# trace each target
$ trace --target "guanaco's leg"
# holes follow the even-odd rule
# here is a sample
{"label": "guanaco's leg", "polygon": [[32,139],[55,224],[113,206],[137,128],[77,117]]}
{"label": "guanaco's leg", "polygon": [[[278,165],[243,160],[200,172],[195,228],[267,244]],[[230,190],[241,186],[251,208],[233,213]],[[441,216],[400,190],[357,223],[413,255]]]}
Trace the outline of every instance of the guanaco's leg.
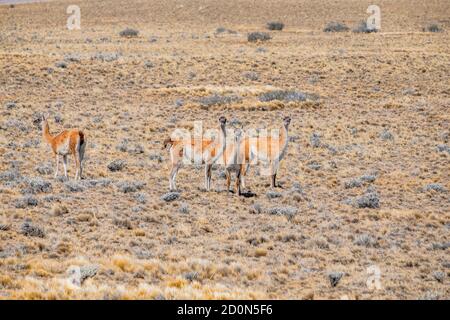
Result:
{"label": "guanaco's leg", "polygon": [[249,169],[249,165],[251,164],[247,163],[245,166],[243,165],[242,164],[241,179],[240,185],[241,183],[241,188],[245,190],[246,187],[245,182],[245,178],[247,173]]}
{"label": "guanaco's leg", "polygon": [[209,169],[208,166],[210,165],[206,164],[205,165],[204,176],[205,182],[204,180],[205,188],[208,192],[209,189],[208,180],[208,173]]}
{"label": "guanaco's leg", "polygon": [[231,192],[230,188],[231,182],[231,174],[229,170],[227,168],[226,171],[226,184],[227,192]]}
{"label": "guanaco's leg", "polygon": [[171,166],[171,170],[169,176],[169,188],[171,191],[176,190],[176,176],[178,171],[181,164],[181,161],[180,156],[181,152],[177,147],[173,146],[170,149]]}
{"label": "guanaco's leg", "polygon": [[276,180],[276,174],[277,173],[271,175],[271,188],[275,188]]}
{"label": "guanaco's leg", "polygon": [[212,172],[212,164],[209,169],[208,176],[208,181],[209,189],[211,189]]}
{"label": "guanaco's leg", "polygon": [[80,180],[82,179],[83,163],[85,150],[86,142],[85,140],[84,143],[80,146],[79,155],[79,176]]}
{"label": "guanaco's leg", "polygon": [[272,168],[273,178],[273,186],[277,188],[282,188],[282,186],[276,182],[276,179],[279,167],[279,163],[278,161],[274,163]]}
{"label": "guanaco's leg", "polygon": [[63,155],[63,161],[64,171],[64,175],[67,179],[68,174],[67,176],[67,155]]}
{"label": "guanaco's leg", "polygon": [[78,152],[76,152],[74,153],[75,167],[76,165],[75,180],[76,180],[80,178],[80,165],[81,165],[80,161],[80,157]]}
{"label": "guanaco's leg", "polygon": [[79,180],[83,179],[82,178],[82,161],[80,157],[79,164]]}
{"label": "guanaco's leg", "polygon": [[59,164],[59,155],[57,154],[55,154],[55,159],[56,165],[54,177],[56,178],[58,174]]}
{"label": "guanaco's leg", "polygon": [[241,190],[241,172],[243,171],[243,167],[242,164],[238,171],[237,169],[235,185],[236,194],[240,195],[238,196],[242,195]]}
{"label": "guanaco's leg", "polygon": [[172,166],[169,178],[169,187],[171,191],[176,190],[176,178],[178,171],[180,167],[180,163],[172,163]]}
{"label": "guanaco's leg", "polygon": [[206,164],[205,167],[205,189],[208,191],[210,191],[211,185],[212,166],[211,164]]}

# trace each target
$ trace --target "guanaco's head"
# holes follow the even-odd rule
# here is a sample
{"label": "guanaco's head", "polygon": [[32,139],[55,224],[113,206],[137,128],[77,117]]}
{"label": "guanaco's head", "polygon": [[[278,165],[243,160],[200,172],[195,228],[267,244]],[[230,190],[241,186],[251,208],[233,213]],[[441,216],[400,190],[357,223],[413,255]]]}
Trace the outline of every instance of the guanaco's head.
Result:
{"label": "guanaco's head", "polygon": [[225,129],[225,127],[227,120],[224,116],[221,116],[219,119],[220,127],[223,129]]}
{"label": "guanaco's head", "polygon": [[292,119],[288,116],[283,119],[283,123],[286,129],[289,127],[291,120]]}
{"label": "guanaco's head", "polygon": [[42,129],[45,129],[48,125],[47,116],[44,114],[42,114],[40,118],[41,125]]}
{"label": "guanaco's head", "polygon": [[241,141],[242,136],[243,134],[242,135],[242,130],[239,128],[235,130],[234,133],[235,138],[235,142],[237,142]]}

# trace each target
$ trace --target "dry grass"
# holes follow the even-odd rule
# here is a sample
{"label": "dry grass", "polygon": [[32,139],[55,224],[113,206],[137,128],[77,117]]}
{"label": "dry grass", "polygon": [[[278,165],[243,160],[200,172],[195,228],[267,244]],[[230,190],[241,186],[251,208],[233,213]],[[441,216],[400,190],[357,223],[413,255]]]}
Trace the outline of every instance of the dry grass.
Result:
{"label": "dry grass", "polygon": [[[322,2],[285,0],[281,6],[277,1],[210,1],[194,0],[181,6],[177,1],[132,1],[124,7],[119,0],[104,2],[81,0],[82,30],[65,30],[67,0],[54,2],[0,7],[0,66],[0,226],[0,255],[0,298],[9,299],[185,299],[251,299],[260,298],[341,299],[382,299],[449,298],[448,278],[449,216],[449,117],[450,94],[447,81],[450,65],[447,1],[380,1],[383,28],[378,33],[322,32],[328,21],[339,21],[352,28],[365,18],[368,1],[347,0]],[[204,120],[204,128],[215,127],[221,114],[245,128],[278,128],[284,115],[292,116],[290,145],[278,176],[283,187],[276,196],[267,195],[269,180],[252,167],[246,183],[258,197],[240,198],[224,193],[225,181],[220,177],[221,167],[213,172],[213,192],[203,192],[203,168],[183,167],[178,175],[179,198],[169,202],[160,199],[168,190],[167,150],[161,150],[163,140],[176,128],[192,128],[194,120]],[[82,127],[88,137],[84,180],[76,183],[52,178],[53,165],[49,148],[42,143],[37,119],[42,112],[49,113],[52,132],[72,127]],[[95,266],[99,269],[79,286],[69,283],[69,268]],[[260,101],[259,96],[273,92],[302,92],[315,99]],[[377,265],[381,272],[382,290],[369,290],[367,267]],[[379,206],[358,208],[355,201],[366,194],[377,194]],[[273,37],[269,41],[254,43],[246,41],[248,33],[265,30]],[[265,24],[282,16],[284,31],[267,31]],[[20,231],[25,221],[42,229],[42,237]],[[119,32],[131,26],[140,32],[136,37],[120,37]],[[429,22],[438,23],[443,32],[422,32]],[[343,273],[335,288],[330,285],[329,274]],[[115,161],[127,161],[118,171],[107,168]],[[202,104],[208,96],[227,103]],[[370,182],[360,177],[374,174],[377,178]],[[69,163],[69,175],[74,177],[73,163]],[[234,32],[215,32],[220,27]]]}

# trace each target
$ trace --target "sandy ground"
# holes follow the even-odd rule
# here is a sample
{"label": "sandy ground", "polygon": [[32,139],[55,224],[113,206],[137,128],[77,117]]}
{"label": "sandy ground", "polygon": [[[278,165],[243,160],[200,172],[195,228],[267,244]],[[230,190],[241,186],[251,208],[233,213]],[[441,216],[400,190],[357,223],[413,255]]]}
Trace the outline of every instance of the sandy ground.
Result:
{"label": "sandy ground", "polygon": [[[367,16],[368,1],[173,1],[84,1],[77,2],[81,9],[81,30],[66,30],[66,8],[73,0],[0,7],[0,297],[7,299],[53,299],[82,298],[119,299],[287,298],[302,299],[448,299],[450,226],[449,131],[450,11],[448,1],[378,1],[382,14],[381,32],[368,34],[351,32],[326,33],[322,30],[329,21],[340,21],[352,29]],[[205,128],[215,128],[220,115],[226,116],[230,126],[249,128],[280,128],[283,116],[292,116],[288,151],[278,173],[282,189],[269,190],[269,178],[261,175],[258,167],[251,167],[246,184],[257,196],[249,198],[226,194],[222,167],[213,168],[213,192],[203,191],[203,167],[186,165],[178,174],[179,199],[167,202],[160,198],[168,191],[169,155],[161,143],[177,128],[192,128],[193,121],[202,120]],[[53,177],[54,165],[50,149],[42,140],[38,118],[47,112],[52,133],[75,127],[85,130],[87,140],[84,181],[78,182]],[[261,95],[276,90],[290,90],[306,94],[306,101],[261,101]],[[248,32],[269,32],[273,39],[255,43],[246,41]],[[280,20],[286,25],[282,31],[267,31],[266,22]],[[129,38],[118,35],[126,26],[140,31],[138,36]],[[423,32],[423,28],[432,21],[443,27],[444,32]],[[122,169],[112,172],[107,165],[116,160],[124,160]],[[218,104],[206,105],[212,96],[218,98]],[[74,165],[70,158],[69,175],[73,179]]]}

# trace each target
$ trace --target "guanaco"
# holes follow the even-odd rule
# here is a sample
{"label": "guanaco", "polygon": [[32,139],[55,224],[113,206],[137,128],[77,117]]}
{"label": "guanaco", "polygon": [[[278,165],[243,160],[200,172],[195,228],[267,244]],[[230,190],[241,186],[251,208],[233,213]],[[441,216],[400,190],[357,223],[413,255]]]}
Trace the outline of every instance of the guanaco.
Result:
{"label": "guanaco", "polygon": [[276,178],[279,167],[280,161],[285,157],[289,140],[288,130],[291,120],[290,116],[283,119],[283,126],[281,130],[280,135],[276,138],[270,136],[264,137],[247,137],[242,140],[238,149],[236,149],[240,154],[239,158],[240,162],[239,171],[239,178],[236,182],[242,184],[236,188],[245,188],[244,183],[244,178],[248,171],[250,164],[257,160],[262,162],[269,166],[271,181],[271,188],[280,187],[282,186],[276,184]]}
{"label": "guanaco", "polygon": [[243,152],[240,152],[240,148],[242,139],[242,130],[239,129],[235,131],[234,139],[233,143],[227,145],[226,149],[223,156],[223,164],[225,165],[226,183],[226,188],[228,192],[231,192],[230,188],[231,184],[231,176],[234,171],[236,173],[235,192],[239,195],[241,195],[241,188],[243,179],[242,175],[246,173],[242,170],[243,166],[243,162],[245,159],[241,158],[244,156]]}
{"label": "guanaco", "polygon": [[201,138],[193,138],[176,140],[169,138],[164,141],[163,149],[169,147],[171,168],[169,178],[169,186],[170,190],[176,190],[176,177],[184,159],[188,159],[188,161],[199,160],[205,165],[205,188],[208,192],[211,187],[211,173],[213,164],[221,157],[226,148],[226,118],[222,116],[219,119],[219,135],[217,139]]}
{"label": "guanaco", "polygon": [[64,168],[64,174],[66,178],[68,177],[67,172],[67,155],[73,155],[76,167],[75,180],[82,178],[83,168],[83,162],[86,144],[86,135],[81,130],[77,129],[65,130],[55,136],[51,135],[48,122],[46,117],[42,114],[41,122],[43,139],[50,145],[54,155],[56,166],[54,175],[55,179],[58,175],[59,161],[59,157],[62,156]]}

